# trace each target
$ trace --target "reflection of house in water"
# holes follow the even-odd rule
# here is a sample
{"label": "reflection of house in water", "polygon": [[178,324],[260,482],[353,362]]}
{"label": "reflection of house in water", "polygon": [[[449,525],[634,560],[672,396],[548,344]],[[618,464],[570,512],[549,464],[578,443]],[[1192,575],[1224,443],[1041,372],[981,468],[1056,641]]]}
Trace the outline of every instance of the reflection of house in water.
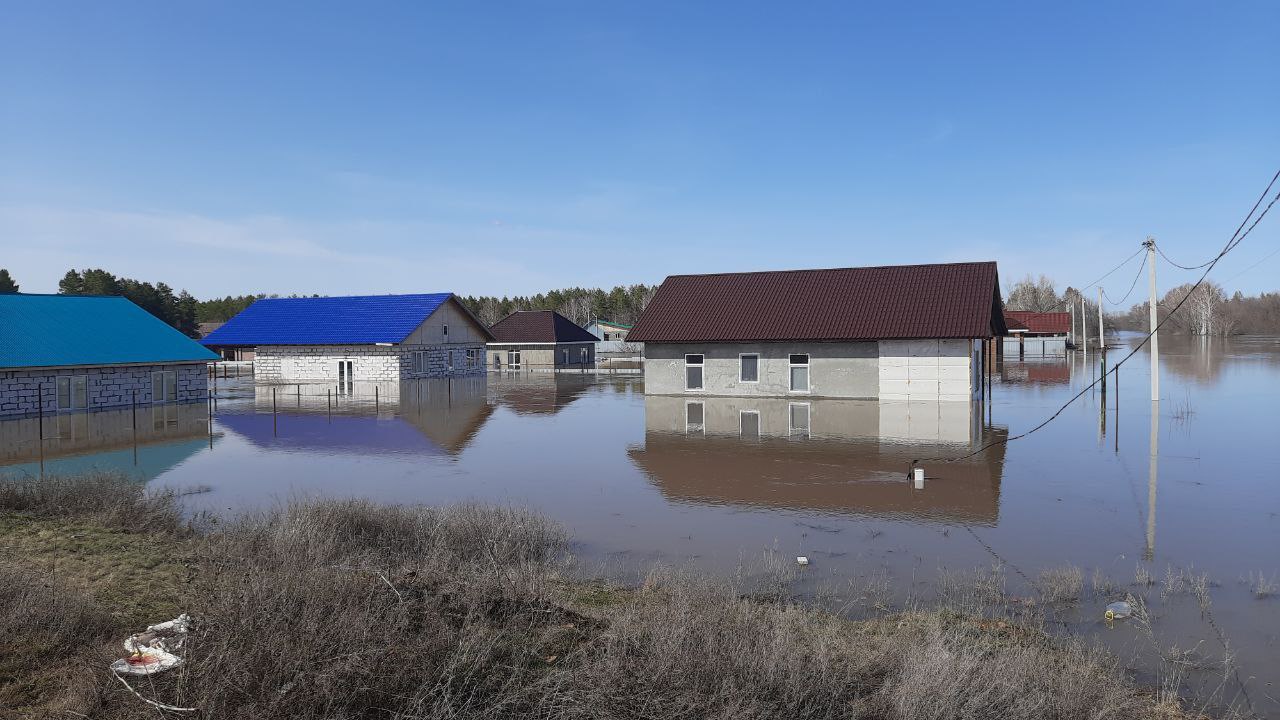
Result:
{"label": "reflection of house in water", "polygon": [[924,490],[914,490],[905,478],[912,459],[933,456],[951,457],[1008,433],[1004,428],[981,430],[979,412],[951,412],[956,403],[878,403],[873,401],[821,400],[799,403],[782,400],[745,402],[736,398],[706,398],[688,402],[683,398],[648,396],[646,400],[646,434],[644,446],[628,450],[632,459],[668,498],[692,502],[790,508],[870,515],[905,515],[930,520],[994,524],[998,517],[1004,447],[1001,443],[968,460],[926,467],[930,478]]}
{"label": "reflection of house in water", "polygon": [[556,414],[593,388],[594,377],[585,375],[542,373],[495,373],[490,375],[489,388],[490,397],[496,405],[503,406],[520,415]]}
{"label": "reflection of house in water", "polygon": [[272,386],[257,386],[252,410],[228,409],[216,415],[217,424],[243,437],[256,446],[285,451],[300,450],[348,454],[378,454],[455,456],[466,448],[492,412],[486,398],[484,376],[446,379],[442,378],[389,383],[347,386],[339,396],[332,387],[321,385],[276,386],[274,400],[276,412],[272,414]]}
{"label": "reflection of house in water", "polygon": [[[0,422],[0,475],[40,475],[42,453],[45,474],[72,474],[93,470],[116,471],[151,480],[211,443],[206,403],[189,403],[139,406],[135,415],[132,409],[68,413],[38,418],[17,419]],[[43,448],[38,440],[43,423]]]}
{"label": "reflection of house in water", "polygon": [[1072,365],[1065,357],[1055,359],[1018,361],[1007,359],[1003,362],[1000,372],[1000,379],[1007,384],[1032,385],[1056,385],[1069,384],[1071,379]]}

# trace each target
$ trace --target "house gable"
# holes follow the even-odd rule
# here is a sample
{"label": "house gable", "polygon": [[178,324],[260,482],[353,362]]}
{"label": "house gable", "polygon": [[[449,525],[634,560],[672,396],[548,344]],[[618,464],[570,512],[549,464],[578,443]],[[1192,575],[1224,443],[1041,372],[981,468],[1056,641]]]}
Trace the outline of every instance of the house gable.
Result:
{"label": "house gable", "polygon": [[[443,303],[422,321],[401,343],[405,345],[432,345],[439,344],[486,343],[492,341],[493,337],[481,322],[458,301],[456,297],[451,297],[449,301]],[[443,329],[448,325],[448,335],[447,340]]]}

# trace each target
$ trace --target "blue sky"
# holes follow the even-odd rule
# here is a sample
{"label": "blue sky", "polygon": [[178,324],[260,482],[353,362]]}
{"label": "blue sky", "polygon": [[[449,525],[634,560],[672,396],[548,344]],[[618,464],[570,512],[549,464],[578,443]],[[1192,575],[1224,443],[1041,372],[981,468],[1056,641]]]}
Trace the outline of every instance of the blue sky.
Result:
{"label": "blue sky", "polygon": [[[627,3],[594,1],[529,3],[0,3],[0,261],[28,291],[52,291],[67,268],[92,266],[189,289],[200,297],[258,291],[338,294],[445,290],[502,295],[564,287],[656,282],[673,273],[996,259],[1006,284],[1028,272],[1046,272],[1061,285],[1089,283],[1153,235],[1176,261],[1198,264],[1221,245],[1280,163],[1277,2],[1023,3]],[[1266,222],[1214,275],[1247,292],[1280,287],[1280,255],[1238,274],[1280,245],[1280,218]],[[1114,296],[1127,289],[1137,263],[1107,284]],[[1160,284],[1167,287],[1190,278],[1164,265]]]}

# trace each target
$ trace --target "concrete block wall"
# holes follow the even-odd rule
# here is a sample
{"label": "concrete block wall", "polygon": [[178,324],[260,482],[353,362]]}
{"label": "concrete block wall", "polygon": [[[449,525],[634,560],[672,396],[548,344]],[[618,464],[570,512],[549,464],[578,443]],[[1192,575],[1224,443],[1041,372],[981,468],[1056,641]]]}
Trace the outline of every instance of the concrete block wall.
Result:
{"label": "concrete block wall", "polygon": [[[801,396],[874,399],[878,392],[878,351],[876,342],[823,343],[806,342],[802,343],[648,343],[645,347],[644,372],[646,394],[667,395],[757,396]],[[809,393],[791,393],[790,388],[790,354],[808,354],[810,359],[809,382]],[[703,391],[685,390],[685,354],[704,354]],[[740,354],[758,353],[758,382],[739,382]]]}
{"label": "concrete block wall", "polygon": [[176,402],[205,401],[208,397],[207,366],[203,363],[191,364],[179,364],[14,370],[0,371],[0,418],[36,415],[42,410],[47,414],[58,413],[56,386],[58,377],[86,376],[87,407],[73,410],[78,411],[131,406],[135,396],[138,404],[152,404],[152,371],[172,371],[176,373]]}
{"label": "concrete block wall", "polygon": [[[339,361],[351,361],[354,382],[397,382],[403,379],[458,376],[483,373],[484,345],[480,343],[460,343],[447,345],[410,344],[398,345],[271,346],[258,346],[255,361],[255,378],[261,382],[304,382],[321,381],[335,383],[339,381]],[[413,372],[413,354],[417,351],[427,351],[427,370],[420,373]],[[466,353],[468,349],[474,350],[475,364],[466,366]],[[454,356],[452,370],[448,359],[450,351]]]}
{"label": "concrete block wall", "polygon": [[975,373],[979,370],[972,358],[974,341],[962,339],[944,339],[940,340],[887,340],[879,342],[879,399],[894,401],[923,400],[970,400],[975,394]]}

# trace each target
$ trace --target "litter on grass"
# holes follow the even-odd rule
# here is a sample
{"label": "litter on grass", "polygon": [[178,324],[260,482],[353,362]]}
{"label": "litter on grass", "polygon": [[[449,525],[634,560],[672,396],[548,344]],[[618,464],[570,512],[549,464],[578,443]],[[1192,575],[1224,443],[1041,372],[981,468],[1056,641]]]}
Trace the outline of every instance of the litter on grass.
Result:
{"label": "litter on grass", "polygon": [[185,613],[172,620],[147,627],[144,632],[132,635],[124,641],[123,646],[131,654],[112,663],[110,669],[119,674],[144,675],[165,671],[178,666],[183,662],[179,654],[184,644],[190,629],[190,618]]}

